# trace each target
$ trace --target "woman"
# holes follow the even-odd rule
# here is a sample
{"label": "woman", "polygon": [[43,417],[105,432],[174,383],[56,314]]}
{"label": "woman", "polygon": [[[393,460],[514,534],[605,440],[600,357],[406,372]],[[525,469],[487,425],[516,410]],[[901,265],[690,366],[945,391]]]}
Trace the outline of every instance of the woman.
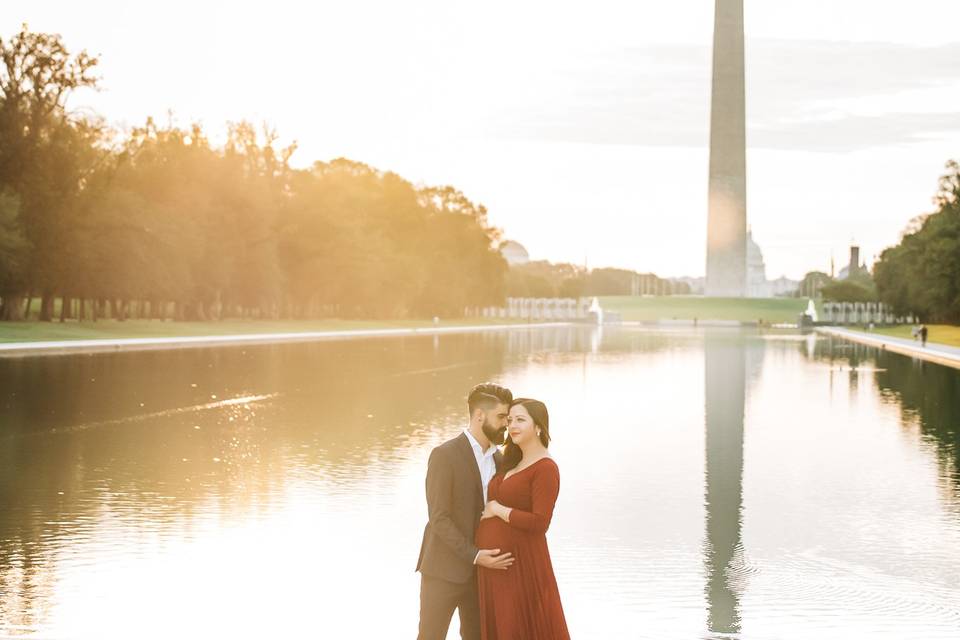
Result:
{"label": "woman", "polygon": [[491,481],[488,488],[489,499],[476,534],[476,547],[500,549],[502,553],[511,552],[516,562],[505,571],[478,568],[482,639],[487,640],[568,640],[569,636],[545,537],[559,491],[559,470],[546,449],[550,441],[548,412],[544,404],[536,400],[521,398],[511,404],[508,430],[509,436],[500,471]]}

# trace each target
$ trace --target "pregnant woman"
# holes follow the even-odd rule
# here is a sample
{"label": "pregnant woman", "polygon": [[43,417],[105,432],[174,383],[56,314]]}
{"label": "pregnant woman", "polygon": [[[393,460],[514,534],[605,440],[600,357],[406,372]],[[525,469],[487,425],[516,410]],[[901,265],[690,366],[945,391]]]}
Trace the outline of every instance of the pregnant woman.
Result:
{"label": "pregnant woman", "polygon": [[549,418],[546,406],[540,401],[522,398],[511,403],[508,431],[509,435],[500,472],[491,480],[488,490],[489,499],[476,534],[477,548],[493,548],[512,553],[515,561],[505,572],[478,567],[482,639],[487,640],[568,640],[569,636],[545,536],[559,491],[559,468],[546,450],[549,443]]}

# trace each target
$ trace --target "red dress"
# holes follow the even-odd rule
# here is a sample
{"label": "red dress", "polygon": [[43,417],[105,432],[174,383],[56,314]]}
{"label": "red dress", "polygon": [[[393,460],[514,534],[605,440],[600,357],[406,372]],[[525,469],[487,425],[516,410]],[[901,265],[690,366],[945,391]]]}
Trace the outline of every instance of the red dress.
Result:
{"label": "red dress", "polygon": [[488,487],[488,498],[512,509],[508,523],[497,517],[482,520],[476,532],[476,546],[481,549],[496,549],[513,553],[514,563],[506,570],[478,568],[482,640],[568,640],[569,636],[545,535],[550,523],[559,488],[559,470],[552,458],[544,458],[505,479],[502,473],[495,475]]}

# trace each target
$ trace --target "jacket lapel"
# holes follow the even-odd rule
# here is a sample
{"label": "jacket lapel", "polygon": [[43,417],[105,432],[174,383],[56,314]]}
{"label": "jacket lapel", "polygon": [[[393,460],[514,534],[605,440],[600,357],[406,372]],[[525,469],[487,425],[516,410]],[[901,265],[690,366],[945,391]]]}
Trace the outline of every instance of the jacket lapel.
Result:
{"label": "jacket lapel", "polygon": [[483,494],[482,481],[479,468],[476,459],[473,448],[466,434],[462,433],[459,438],[461,445],[462,455],[464,459],[464,463],[470,470],[471,477],[476,490],[477,501],[482,503],[483,499]]}

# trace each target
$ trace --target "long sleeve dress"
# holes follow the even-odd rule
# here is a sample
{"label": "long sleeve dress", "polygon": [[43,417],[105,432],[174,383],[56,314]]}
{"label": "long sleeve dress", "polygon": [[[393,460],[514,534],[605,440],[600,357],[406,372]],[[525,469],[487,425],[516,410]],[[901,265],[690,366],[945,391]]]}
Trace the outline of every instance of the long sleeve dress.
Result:
{"label": "long sleeve dress", "polygon": [[515,561],[506,571],[478,567],[478,581],[481,616],[482,640],[568,640],[569,636],[545,535],[550,523],[559,490],[559,468],[551,458],[544,458],[505,479],[501,472],[492,479],[488,488],[488,498],[512,509],[508,523],[497,517],[482,520],[476,532],[476,546],[481,549],[500,549],[500,553],[511,552]]}

